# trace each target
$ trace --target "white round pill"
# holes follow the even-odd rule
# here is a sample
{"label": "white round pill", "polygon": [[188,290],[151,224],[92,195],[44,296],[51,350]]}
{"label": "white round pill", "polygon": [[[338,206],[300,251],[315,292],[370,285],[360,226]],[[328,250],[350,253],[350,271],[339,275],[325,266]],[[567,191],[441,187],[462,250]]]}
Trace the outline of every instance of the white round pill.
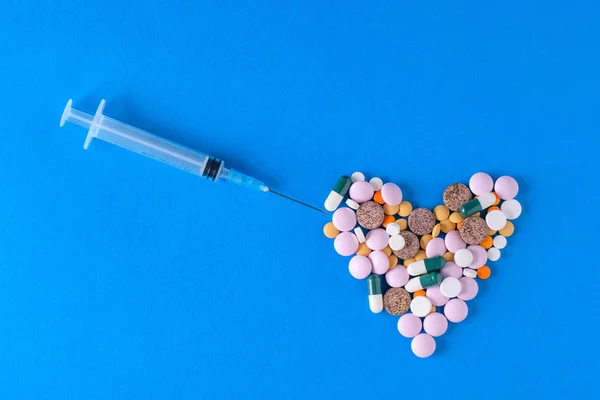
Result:
{"label": "white round pill", "polygon": [[461,267],[466,267],[472,264],[473,260],[473,254],[467,249],[460,249],[455,253],[454,258],[454,263]]}
{"label": "white round pill", "polygon": [[351,175],[351,179],[352,183],[359,181],[364,181],[365,179],[365,177],[363,173],[361,172],[355,172]]}
{"label": "white round pill", "polygon": [[369,182],[375,191],[380,191],[383,185],[383,181],[379,178],[377,177],[373,177]]}
{"label": "white round pill", "polygon": [[498,261],[496,260],[500,259],[501,253],[499,249],[495,247],[491,247],[493,248],[488,249],[487,253],[488,255],[488,259],[491,261]]}
{"label": "white round pill", "polygon": [[347,206],[355,210],[359,210],[358,209],[360,205],[355,201],[349,198],[346,201]]}
{"label": "white round pill", "polygon": [[397,251],[402,250],[405,246],[405,240],[403,236],[398,234],[397,235],[391,236],[389,239],[389,244],[390,248],[394,251]]}
{"label": "white round pill", "polygon": [[400,231],[401,231],[400,226],[396,223],[389,223],[386,227],[386,231],[390,236],[399,235]]}
{"label": "white round pill", "polygon": [[515,199],[511,199],[503,202],[501,206],[501,210],[505,215],[508,220],[512,220],[517,219],[520,215],[522,211],[522,207],[520,203]]}
{"label": "white round pill", "polygon": [[441,282],[440,286],[440,290],[442,294],[446,297],[451,298],[457,297],[460,293],[462,289],[462,285],[458,278],[452,277],[447,277]]}
{"label": "white round pill", "polygon": [[493,210],[486,215],[486,222],[489,228],[496,231],[500,230],[505,227],[507,222],[507,218],[501,210]]}
{"label": "white round pill", "polygon": [[475,270],[468,268],[464,268],[463,271],[463,275],[466,277],[472,278],[476,278],[477,277],[477,273]]}
{"label": "white round pill", "polygon": [[497,249],[501,249],[505,248],[507,244],[507,238],[501,235],[497,235],[499,236],[494,237],[493,242],[493,246],[497,248]]}
{"label": "white round pill", "polygon": [[410,307],[411,312],[415,315],[419,317],[424,317],[428,315],[431,311],[432,304],[430,299],[425,296],[419,296],[414,298],[411,302]]}

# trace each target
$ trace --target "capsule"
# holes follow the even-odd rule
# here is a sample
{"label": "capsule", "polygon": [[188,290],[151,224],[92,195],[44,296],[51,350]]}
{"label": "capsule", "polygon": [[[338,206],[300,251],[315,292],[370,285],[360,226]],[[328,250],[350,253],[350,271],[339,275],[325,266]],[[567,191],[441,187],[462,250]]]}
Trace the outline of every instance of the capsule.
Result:
{"label": "capsule", "polygon": [[444,258],[440,256],[429,258],[422,260],[414,262],[408,265],[407,270],[410,276],[418,276],[424,274],[441,270],[444,266],[446,262]]}
{"label": "capsule", "polygon": [[432,272],[427,274],[416,277],[409,280],[405,286],[405,288],[408,292],[413,293],[419,290],[422,290],[427,288],[441,283],[442,279],[442,275],[438,272]]}
{"label": "capsule", "polygon": [[380,313],[383,309],[383,297],[381,291],[381,284],[379,275],[371,275],[367,280],[369,295],[369,304],[370,310],[374,313]]}
{"label": "capsule", "polygon": [[331,211],[335,211],[342,201],[344,197],[348,192],[352,182],[351,178],[347,176],[341,176],[336,183],[331,191],[324,204],[326,210]]}
{"label": "capsule", "polygon": [[486,209],[494,204],[496,198],[493,193],[486,193],[482,195],[463,204],[460,208],[460,213],[463,217],[467,217]]}

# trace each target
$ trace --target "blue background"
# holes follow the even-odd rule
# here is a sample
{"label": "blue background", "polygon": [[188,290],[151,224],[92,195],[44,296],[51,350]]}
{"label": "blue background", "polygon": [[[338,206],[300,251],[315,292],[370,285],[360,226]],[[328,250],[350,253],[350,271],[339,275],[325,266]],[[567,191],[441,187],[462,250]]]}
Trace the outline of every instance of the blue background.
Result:
{"label": "blue background", "polygon": [[[201,1],[4,1],[0,4],[0,114],[0,399],[389,398],[592,398],[597,360],[598,277],[597,246],[597,139],[599,120],[599,2],[431,2]],[[85,131],[77,126],[57,127],[64,106],[73,97],[75,107],[93,114],[101,98],[107,98],[105,114],[225,159],[229,165],[264,180],[270,187],[320,206],[338,176],[359,170],[398,183],[412,203],[430,208],[440,203],[443,188],[480,170],[518,177],[524,211],[501,259],[492,265],[494,277],[482,283],[467,320],[448,329],[433,357],[422,361],[411,354],[409,340],[398,335],[395,316],[369,313],[365,283],[349,277],[347,263],[320,232],[328,217],[271,195],[206,181],[98,141],[82,151]]]}

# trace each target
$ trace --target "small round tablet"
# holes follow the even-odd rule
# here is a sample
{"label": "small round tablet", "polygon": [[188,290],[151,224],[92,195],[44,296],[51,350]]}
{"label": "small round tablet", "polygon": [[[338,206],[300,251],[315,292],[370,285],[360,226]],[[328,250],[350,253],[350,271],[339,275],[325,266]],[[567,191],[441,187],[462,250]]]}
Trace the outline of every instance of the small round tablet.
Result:
{"label": "small round tablet", "polygon": [[461,286],[461,290],[458,296],[459,299],[467,301],[475,298],[478,292],[478,284],[476,280],[471,277],[464,277],[460,279]]}
{"label": "small round tablet", "polygon": [[388,271],[389,267],[389,261],[388,257],[384,252],[380,251],[373,251],[367,256],[371,262],[372,266],[372,272],[378,275],[384,274]]}
{"label": "small round tablet", "polygon": [[497,261],[499,258],[500,260],[501,253],[499,249],[495,247],[491,247],[493,248],[488,249],[487,254],[489,260],[492,261]]}
{"label": "small round tablet", "polygon": [[349,271],[352,276],[357,279],[364,279],[368,277],[371,273],[372,267],[371,262],[368,257],[360,255],[356,255],[352,257],[349,263]]}
{"label": "small round tablet", "polygon": [[[393,206],[399,206],[402,200],[403,196],[402,192],[399,186],[392,182],[384,183],[381,189],[381,193],[382,197],[386,204]],[[398,211],[396,210],[394,213]]]}
{"label": "small round tablet", "polygon": [[433,312],[426,316],[423,322],[423,328],[425,332],[434,337],[438,337],[442,335],[446,332],[448,327],[448,323],[447,318],[442,314],[437,312]]}
{"label": "small round tablet", "polygon": [[499,234],[506,237],[510,237],[514,232],[514,225],[511,221],[507,221],[505,227],[499,230],[498,231]]}
{"label": "small round tablet", "polygon": [[363,227],[367,229],[374,229],[379,227],[383,222],[385,215],[383,209],[380,205],[373,201],[366,201],[361,204],[356,213],[357,220],[359,224]]}
{"label": "small round tablet", "polygon": [[517,181],[513,178],[509,176],[502,176],[496,180],[494,189],[497,195],[503,200],[508,200],[513,199],[517,195],[519,188]]}
{"label": "small round tablet", "polygon": [[356,181],[350,186],[349,193],[349,197],[355,201],[359,203],[363,203],[372,199],[375,191],[374,191],[372,186],[368,182],[362,181]]}
{"label": "small round tablet", "polygon": [[449,277],[450,276],[454,277],[458,279],[462,277],[462,268],[457,265],[454,261],[448,261],[445,265],[440,271],[441,274],[443,278]]}
{"label": "small round tablet", "polygon": [[419,250],[419,240],[417,236],[413,233],[409,231],[401,231],[400,234],[405,240],[405,246],[400,250],[393,252],[396,256],[403,260],[410,259],[415,257]]}
{"label": "small round tablet", "polygon": [[333,213],[332,220],[333,223],[336,228],[341,231],[349,231],[353,230],[356,225],[356,213],[350,208],[343,207],[338,209]]}
{"label": "small round tablet", "polygon": [[430,356],[434,353],[436,348],[436,344],[434,338],[428,334],[419,334],[413,338],[411,344],[411,348],[414,354],[420,358],[426,358]]}
{"label": "small round tablet", "polygon": [[412,338],[418,335],[421,331],[422,327],[422,323],[420,318],[413,314],[403,314],[399,319],[397,325],[399,333],[403,336],[408,338]]}
{"label": "small round tablet", "polygon": [[380,178],[376,177],[373,177],[369,182],[375,191],[380,191],[383,186],[383,182]]}
{"label": "small round tablet", "polygon": [[[407,269],[401,265],[387,271],[385,275],[386,281],[390,287],[403,287],[407,283],[409,279],[409,275]],[[394,257],[396,256],[391,256]]]}
{"label": "small round tablet", "polygon": [[358,248],[359,243],[356,236],[351,232],[342,232],[335,238],[334,243],[334,247],[336,251],[339,254],[343,256],[350,256],[354,254]]}
{"label": "small round tablet", "polygon": [[488,227],[485,220],[478,216],[472,215],[474,216],[467,217],[461,224],[459,230],[460,235],[463,240],[468,244],[480,244],[487,237],[488,233]]}
{"label": "small round tablet", "polygon": [[336,237],[340,232],[334,225],[333,222],[328,222],[324,227],[323,229],[324,235],[328,238],[332,239]]}
{"label": "small round tablet", "polygon": [[467,247],[467,245],[460,235],[459,231],[452,231],[447,233],[445,239],[445,245],[450,252],[455,253],[459,250]]}
{"label": "small round tablet", "polygon": [[437,307],[443,306],[448,302],[449,298],[443,295],[440,290],[440,285],[436,285],[431,287],[427,288],[426,292],[426,296],[430,299],[433,305]]}
{"label": "small round tablet", "polygon": [[464,249],[460,249],[455,253],[454,258],[454,262],[460,267],[468,267],[473,261],[473,255],[470,250]]}
{"label": "small round tablet", "polygon": [[418,296],[413,299],[410,304],[410,309],[412,313],[419,317],[425,317],[430,313],[432,304],[430,299],[425,296]]}
{"label": "small round tablet", "polygon": [[486,264],[487,258],[487,254],[486,249],[479,245],[471,245],[466,248],[471,252],[473,257],[472,262],[467,266],[472,269],[477,269],[481,267]]}
{"label": "small round tablet", "polygon": [[522,207],[520,203],[514,199],[510,199],[512,200],[507,200],[501,204],[501,210],[505,215],[508,220],[512,220],[517,219],[520,215],[522,211]]}
{"label": "small round tablet", "polygon": [[386,226],[386,231],[390,236],[399,235],[400,231],[401,231],[400,227],[397,223],[393,222],[395,223],[391,223]]}
{"label": "small round tablet", "polygon": [[428,258],[430,258],[438,256],[443,256],[446,252],[446,248],[445,244],[444,239],[440,238],[435,238],[430,240],[428,244],[426,246],[426,254]]}
{"label": "small round tablet", "polygon": [[501,249],[505,248],[507,244],[507,238],[501,235],[497,235],[499,236],[494,237],[493,242],[494,247],[498,248],[496,249]]}
{"label": "small round tablet", "polygon": [[440,285],[440,290],[442,294],[446,297],[451,298],[457,297],[460,293],[462,288],[461,283],[457,278],[452,277],[448,277],[443,280]]}
{"label": "small round tablet", "polygon": [[472,198],[472,193],[466,185],[460,183],[456,183],[448,186],[445,190],[443,194],[443,201],[446,206],[452,211],[459,211],[460,207],[461,206]]}
{"label": "small round tablet", "polygon": [[458,323],[462,321],[467,317],[468,313],[468,307],[464,300],[457,299],[451,299],[444,307],[444,314],[450,322]]}
{"label": "small round tablet", "polygon": [[389,239],[389,246],[393,251],[397,251],[402,250],[405,246],[405,240],[403,236],[399,234],[392,236]]}
{"label": "small round tablet", "polygon": [[478,172],[471,177],[469,183],[469,187],[472,192],[476,195],[481,195],[492,191],[494,186],[494,182],[490,175],[486,173],[482,172]]}
{"label": "small round tablet", "polygon": [[377,228],[369,231],[366,236],[366,242],[367,246],[373,250],[383,250],[388,244],[389,236],[385,230],[381,228]]}
{"label": "small round tablet", "polygon": [[409,310],[411,302],[411,297],[409,293],[403,288],[396,288],[392,287],[386,291],[383,297],[384,308],[389,314],[394,315],[401,315],[405,313]]}
{"label": "small round tablet", "polygon": [[501,210],[494,210],[487,213],[486,217],[486,221],[487,225],[490,229],[496,230],[500,230],[505,227],[507,222],[507,218]]}
{"label": "small round tablet", "polygon": [[364,181],[365,179],[365,175],[361,172],[355,172],[351,175],[351,179],[353,183],[359,181]]}
{"label": "small round tablet", "polygon": [[409,229],[413,232],[418,235],[423,235],[431,233],[435,224],[435,218],[432,212],[425,208],[417,208],[412,211],[408,218],[408,223]]}

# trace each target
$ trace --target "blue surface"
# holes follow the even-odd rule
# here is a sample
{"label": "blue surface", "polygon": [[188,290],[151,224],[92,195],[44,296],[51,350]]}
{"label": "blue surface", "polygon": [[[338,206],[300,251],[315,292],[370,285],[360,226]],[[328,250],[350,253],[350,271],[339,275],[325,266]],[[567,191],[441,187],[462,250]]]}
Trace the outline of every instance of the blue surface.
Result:
{"label": "blue surface", "polygon": [[[491,6],[472,2],[411,3],[214,1],[181,3],[164,1],[7,1],[0,2],[1,83],[0,181],[0,399],[288,399],[487,398],[596,398],[597,340],[592,316],[598,316],[596,243],[597,225],[597,179],[599,3],[595,2],[511,1]],[[336,255],[321,231],[327,217],[267,194],[214,184],[98,141],[82,151],[85,131],[75,126],[57,127],[62,110],[69,97],[77,108],[93,113],[101,97],[108,99],[105,114],[228,160],[227,164],[264,180],[271,187],[319,206],[339,175],[358,170],[400,183],[409,201],[430,208],[440,203],[443,188],[480,170],[518,177],[524,210],[501,260],[493,265],[494,277],[482,284],[468,319],[439,339],[436,356],[422,361],[412,355],[409,340],[398,335],[395,317],[368,312],[365,283],[350,278],[346,260]]]}

